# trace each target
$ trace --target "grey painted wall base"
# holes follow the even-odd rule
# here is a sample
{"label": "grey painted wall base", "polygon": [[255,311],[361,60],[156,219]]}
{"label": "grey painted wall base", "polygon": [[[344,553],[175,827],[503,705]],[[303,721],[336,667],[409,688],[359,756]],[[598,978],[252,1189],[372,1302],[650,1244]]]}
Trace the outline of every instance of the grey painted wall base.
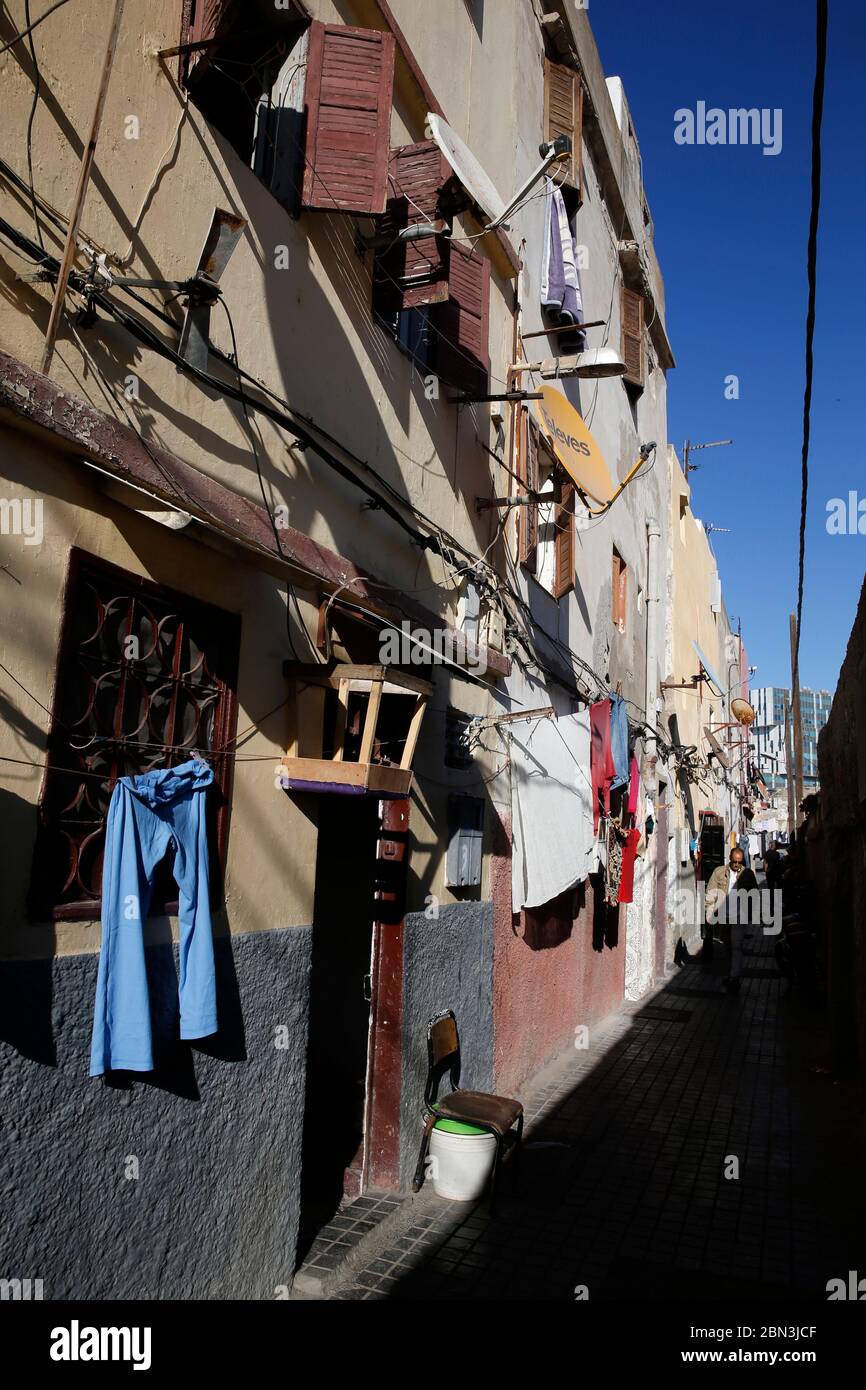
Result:
{"label": "grey painted wall base", "polygon": [[311,928],[295,928],[217,940],[219,1034],[197,1043],[176,1043],[176,985],[170,985],[171,946],[157,946],[148,951],[159,1065],[146,1076],[120,1072],[108,1082],[87,1077],[97,962],[96,955],[0,963],[0,1163],[4,1206],[0,1241],[0,1277],[42,1279],[46,1299],[269,1299],[292,1281],[298,1225]]}
{"label": "grey painted wall base", "polygon": [[461,1087],[491,1091],[493,1079],[494,1041],[492,1002],[493,972],[493,907],[491,901],[440,905],[437,919],[427,919],[423,913],[408,914],[405,919],[404,944],[403,1054],[401,1113],[401,1184],[406,1188],[412,1181],[421,1136],[424,1086],[427,1072],[426,1024],[432,1015],[450,1007],[456,1014],[460,1036],[462,1057]]}

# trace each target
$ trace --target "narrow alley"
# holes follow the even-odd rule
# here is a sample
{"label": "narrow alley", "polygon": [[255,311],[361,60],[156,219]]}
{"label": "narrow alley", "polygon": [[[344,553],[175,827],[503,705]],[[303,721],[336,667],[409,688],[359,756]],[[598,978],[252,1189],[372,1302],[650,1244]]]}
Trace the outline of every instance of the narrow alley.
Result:
{"label": "narrow alley", "polygon": [[[777,974],[771,936],[747,942],[743,990],[733,999],[721,990],[722,965],[688,964],[645,1003],[623,1010],[593,1033],[589,1050],[564,1055],[541,1073],[525,1097],[529,1126],[519,1174],[505,1173],[493,1217],[486,1197],[477,1204],[447,1203],[426,1188],[388,1228],[393,1234],[369,1261],[341,1270],[339,1254],[351,1250],[358,1221],[377,1235],[368,1213],[381,1209],[374,1195],[345,1209],[321,1244],[322,1264],[311,1253],[303,1269],[331,1279],[330,1296],[341,1299],[736,1300],[783,1302],[826,1299],[828,1281],[866,1267],[863,1133],[854,1093],[825,1074],[816,1047],[821,1013]],[[852,1152],[852,1135],[859,1132],[859,1151]]]}

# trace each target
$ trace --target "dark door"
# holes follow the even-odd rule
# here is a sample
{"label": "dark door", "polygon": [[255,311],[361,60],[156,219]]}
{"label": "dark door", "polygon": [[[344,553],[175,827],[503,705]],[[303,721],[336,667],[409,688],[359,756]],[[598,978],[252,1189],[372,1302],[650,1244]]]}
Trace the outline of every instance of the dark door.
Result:
{"label": "dark door", "polygon": [[319,1228],[333,1216],[345,1192],[356,1195],[363,1140],[370,1005],[371,956],[377,870],[376,849],[379,830],[379,803],[375,797],[324,795],[320,799],[315,894],[301,1186],[301,1226],[298,1255],[302,1257]]}

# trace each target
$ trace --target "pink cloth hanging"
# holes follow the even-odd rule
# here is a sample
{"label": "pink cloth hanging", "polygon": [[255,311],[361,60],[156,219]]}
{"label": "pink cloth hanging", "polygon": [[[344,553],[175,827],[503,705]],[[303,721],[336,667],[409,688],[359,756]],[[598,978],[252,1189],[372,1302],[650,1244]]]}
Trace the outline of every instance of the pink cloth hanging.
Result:
{"label": "pink cloth hanging", "polygon": [[632,756],[630,771],[630,776],[627,812],[631,815],[635,815],[637,811],[639,787],[640,783],[640,774],[638,761],[636,757]]}

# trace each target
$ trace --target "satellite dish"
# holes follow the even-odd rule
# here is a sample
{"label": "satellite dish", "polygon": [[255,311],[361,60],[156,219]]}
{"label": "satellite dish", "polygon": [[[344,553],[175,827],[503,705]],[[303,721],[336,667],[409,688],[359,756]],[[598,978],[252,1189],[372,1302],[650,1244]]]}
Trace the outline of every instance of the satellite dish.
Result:
{"label": "satellite dish", "polygon": [[730,768],[730,760],[723,746],[709,727],[705,726],[704,731],[705,736],[712,749],[710,756],[716,758],[722,767],[726,769]]}
{"label": "satellite dish", "polygon": [[541,399],[532,401],[540,427],[557,459],[581,492],[592,501],[600,505],[608,505],[616,490],[602,452],[578,412],[561,392],[553,387],[545,386],[541,392]]}
{"label": "satellite dish", "polygon": [[187,306],[178,349],[179,355],[190,365],[204,371],[208,364],[210,312],[220,293],[218,282],[247,224],[246,219],[216,208],[202,249],[195,274],[185,287],[188,293]]}
{"label": "satellite dish", "polygon": [[485,171],[467,146],[443,118],[435,113],[428,112],[426,120],[433,139],[472,201],[488,221],[496,222],[507,212],[505,203]]}
{"label": "satellite dish", "polygon": [[746,701],[740,698],[736,698],[732,700],[730,705],[731,713],[736,721],[743,726],[749,726],[754,722],[756,715],[754,708]]}
{"label": "satellite dish", "polygon": [[696,655],[704,671],[722,696],[725,692],[725,687],[705,653],[696,641],[693,639],[691,644]]}

